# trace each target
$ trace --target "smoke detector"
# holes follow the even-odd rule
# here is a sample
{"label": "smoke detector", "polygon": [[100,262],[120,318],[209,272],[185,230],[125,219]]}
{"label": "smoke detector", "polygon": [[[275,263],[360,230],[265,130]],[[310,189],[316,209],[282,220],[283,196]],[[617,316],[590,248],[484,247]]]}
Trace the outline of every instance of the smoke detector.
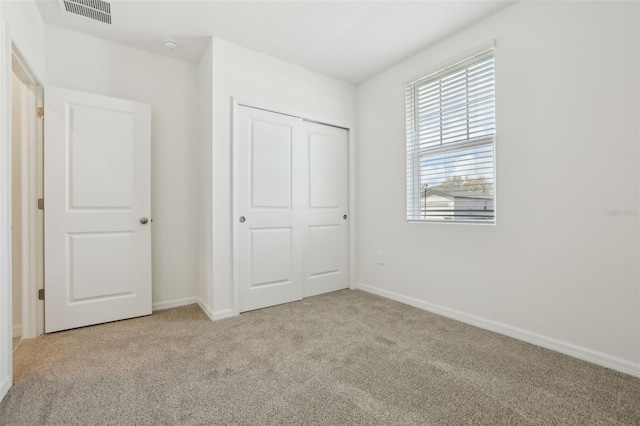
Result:
{"label": "smoke detector", "polygon": [[82,16],[102,22],[107,24],[111,24],[111,5],[109,2],[101,0],[59,0],[61,6],[64,11]]}
{"label": "smoke detector", "polygon": [[170,39],[167,39],[163,40],[163,45],[168,49],[172,51],[176,51],[179,46],[179,44],[177,41]]}

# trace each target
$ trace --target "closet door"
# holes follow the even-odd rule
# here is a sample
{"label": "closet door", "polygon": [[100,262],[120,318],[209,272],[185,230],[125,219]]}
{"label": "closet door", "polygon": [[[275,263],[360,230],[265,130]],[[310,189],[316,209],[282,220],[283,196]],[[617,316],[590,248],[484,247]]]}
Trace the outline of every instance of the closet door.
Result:
{"label": "closet door", "polygon": [[304,121],[299,118],[243,106],[239,106],[234,122],[236,131],[235,144],[235,231],[237,284],[239,288],[239,311],[243,312],[298,300],[304,297],[348,288],[348,139],[346,130]]}
{"label": "closet door", "polygon": [[320,124],[305,122],[305,168],[308,191],[305,206],[305,254],[304,293],[305,297],[348,288],[348,130]]}
{"label": "closet door", "polygon": [[241,106],[235,123],[237,135],[236,139],[235,208],[238,273],[241,312],[298,300],[303,297],[303,281],[302,277],[304,216],[302,212],[307,191],[305,165],[304,144],[299,143],[304,139],[304,129],[301,119],[262,110]]}

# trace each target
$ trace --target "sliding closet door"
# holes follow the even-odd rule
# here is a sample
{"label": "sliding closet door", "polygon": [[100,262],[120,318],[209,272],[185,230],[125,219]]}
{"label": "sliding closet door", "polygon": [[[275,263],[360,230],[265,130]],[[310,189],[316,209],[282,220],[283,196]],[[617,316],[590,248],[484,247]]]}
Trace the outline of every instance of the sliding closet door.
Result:
{"label": "sliding closet door", "polygon": [[234,192],[235,196],[235,216],[236,270],[241,312],[299,300],[304,297],[348,288],[348,231],[347,130],[306,122],[299,118],[243,106],[239,106],[234,122],[236,131]]}
{"label": "sliding closet door", "polygon": [[348,138],[346,129],[313,123],[305,122],[306,166],[308,193],[305,215],[306,229],[305,272],[304,297],[348,288]]}
{"label": "sliding closet door", "polygon": [[236,141],[236,162],[235,185],[236,207],[237,256],[240,292],[240,312],[247,311],[302,299],[303,291],[302,285],[303,239],[303,216],[299,214],[306,198],[307,187],[304,181],[304,146],[298,142],[304,137],[302,121],[298,118],[246,107],[239,107],[239,114],[235,122],[237,134]]}

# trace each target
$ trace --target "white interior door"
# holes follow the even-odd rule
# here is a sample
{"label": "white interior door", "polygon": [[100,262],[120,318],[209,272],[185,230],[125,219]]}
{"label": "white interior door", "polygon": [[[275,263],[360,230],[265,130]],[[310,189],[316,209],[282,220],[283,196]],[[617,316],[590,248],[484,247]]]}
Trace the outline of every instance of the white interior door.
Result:
{"label": "white interior door", "polygon": [[52,87],[45,90],[44,192],[45,201],[45,331],[50,332],[151,314],[151,248],[150,207],[150,105]]}
{"label": "white interior door", "polygon": [[310,296],[348,288],[348,130],[320,124],[305,122],[306,164],[308,194],[305,212],[306,238],[304,285],[304,297]]}
{"label": "white interior door", "polygon": [[301,236],[301,218],[294,213],[303,207],[302,193],[306,190],[302,177],[303,171],[297,166],[303,162],[304,155],[298,142],[302,136],[301,119],[247,107],[240,107],[236,122],[237,136],[236,159],[236,215],[238,239],[240,302],[241,312],[302,299],[302,258],[303,242]]}
{"label": "white interior door", "polygon": [[347,206],[348,202],[347,157],[347,130],[306,122],[299,118],[243,106],[239,106],[235,120],[236,136],[235,205],[236,258],[241,312],[298,300],[303,297],[348,288],[348,245]]}

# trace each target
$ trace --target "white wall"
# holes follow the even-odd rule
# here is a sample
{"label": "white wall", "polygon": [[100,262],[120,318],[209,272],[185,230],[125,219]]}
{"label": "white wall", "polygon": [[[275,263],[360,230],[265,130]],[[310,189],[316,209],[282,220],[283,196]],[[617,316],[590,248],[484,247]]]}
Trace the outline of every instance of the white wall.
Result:
{"label": "white wall", "polygon": [[[358,86],[358,121],[359,141],[357,278],[364,288],[523,338],[640,376],[640,334],[639,219],[635,213],[626,217],[607,217],[606,209],[639,209],[639,3],[589,2],[521,2],[396,66]],[[405,219],[405,157],[404,84],[427,74],[475,46],[490,39],[496,40],[497,110],[497,226],[406,223]],[[385,266],[376,265],[378,249],[385,252]]]}
{"label": "white wall", "polygon": [[198,230],[199,240],[198,263],[199,278],[198,295],[200,306],[211,316],[212,312],[212,291],[211,248],[212,242],[211,238],[212,220],[211,192],[212,172],[211,168],[213,107],[212,103],[213,91],[213,42],[210,42],[198,64],[198,126],[199,156],[198,160],[199,200],[199,225]]}
{"label": "white wall", "polygon": [[213,220],[211,257],[213,280],[213,317],[230,316],[232,307],[232,200],[231,195],[232,163],[231,136],[232,96],[247,102],[256,102],[278,110],[290,112],[327,123],[351,127],[355,122],[355,86],[344,82],[218,39],[213,39],[213,111],[214,115],[212,165],[212,216]]}
{"label": "white wall", "polygon": [[153,301],[156,308],[186,298],[194,299],[197,293],[198,269],[198,172],[196,166],[198,160],[197,121],[197,69],[194,64],[162,56],[58,27],[46,25],[46,62],[48,81],[50,85],[143,102],[151,105],[152,115],[151,143],[152,149],[152,216],[154,220],[152,237],[153,285]]}
{"label": "white wall", "polygon": [[43,85],[46,81],[44,32],[45,26],[35,1],[29,0],[21,1],[1,1],[0,6],[3,12],[3,18],[9,21],[10,32],[12,40],[33,72]]}

